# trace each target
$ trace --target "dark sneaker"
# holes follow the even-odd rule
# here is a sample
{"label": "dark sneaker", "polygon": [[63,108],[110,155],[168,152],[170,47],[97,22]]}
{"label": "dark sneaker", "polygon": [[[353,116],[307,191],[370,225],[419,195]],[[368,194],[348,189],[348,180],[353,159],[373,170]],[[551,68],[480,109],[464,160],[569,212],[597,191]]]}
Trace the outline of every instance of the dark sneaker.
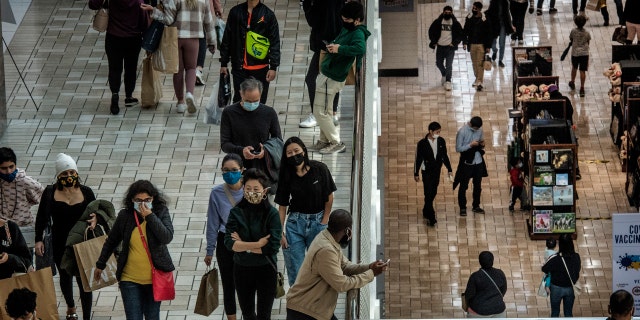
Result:
{"label": "dark sneaker", "polygon": [[501,61],[499,61],[499,67],[504,68],[505,66],[503,62]]}
{"label": "dark sneaker", "polygon": [[478,84],[476,87],[477,92],[478,91],[482,91],[483,87],[482,84]]}
{"label": "dark sneaker", "polygon": [[508,210],[511,212],[514,212],[515,211],[514,206],[509,206]]}
{"label": "dark sneaker", "polygon": [[319,151],[329,146],[331,144],[328,142],[323,142],[318,140],[314,145],[307,147],[307,150],[312,151]]}
{"label": "dark sneaker", "polygon": [[572,91],[575,90],[575,85],[574,81],[570,81],[568,84],[570,88]]}
{"label": "dark sneaker", "polygon": [[437,221],[435,220],[431,221],[433,220],[429,220],[428,223],[429,226],[434,227],[436,225]]}
{"label": "dark sneaker", "polygon": [[482,208],[478,207],[475,208],[474,209],[473,207],[472,212],[482,214],[486,213],[485,212]]}
{"label": "dark sneaker", "polygon": [[494,51],[491,57],[492,61],[495,61],[497,57],[497,53],[495,52]]}
{"label": "dark sneaker", "polygon": [[467,216],[466,208],[460,208],[460,216]]}
{"label": "dark sneaker", "polygon": [[127,107],[131,107],[137,105],[139,101],[138,100],[138,99],[131,97],[127,98],[125,98],[125,106]]}
{"label": "dark sneaker", "polygon": [[110,110],[111,114],[115,115],[119,114],[120,109],[119,106],[119,96],[117,93],[113,93],[115,94],[112,94]]}
{"label": "dark sneaker", "polygon": [[579,92],[579,96],[581,97],[585,97],[585,89],[583,88],[581,88]]}
{"label": "dark sneaker", "polygon": [[558,12],[559,11],[555,8],[550,8],[549,11],[550,14],[554,14]]}
{"label": "dark sneaker", "polygon": [[[540,16],[543,14],[542,10],[541,9],[537,9],[537,15]],[[551,14],[551,11],[550,12]]]}

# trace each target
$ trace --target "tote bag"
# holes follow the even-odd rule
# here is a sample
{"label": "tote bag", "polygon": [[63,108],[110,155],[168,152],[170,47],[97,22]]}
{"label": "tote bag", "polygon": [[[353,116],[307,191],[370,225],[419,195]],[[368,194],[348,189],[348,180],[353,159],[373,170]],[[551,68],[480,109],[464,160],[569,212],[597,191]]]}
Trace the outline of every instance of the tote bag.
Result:
{"label": "tote bag", "polygon": [[108,236],[104,235],[88,240],[84,241],[73,246],[74,252],[84,291],[89,292],[97,290],[117,283],[116,275],[117,263],[113,254],[110,256],[102,273],[102,278],[95,282],[93,275],[95,270],[95,264],[99,257],[103,246]]}
{"label": "tote bag", "polygon": [[152,65],[155,70],[163,73],[174,74],[178,72],[179,61],[178,60],[178,31],[176,27],[165,26],[162,35],[158,49],[152,55]]}
{"label": "tote bag", "polygon": [[155,70],[152,66],[152,56],[148,56],[143,59],[142,68],[141,101],[141,106],[144,108],[156,107],[162,97],[162,85],[159,72]]}
{"label": "tote bag", "polygon": [[0,320],[7,320],[11,319],[6,312],[4,305],[9,294],[15,289],[26,288],[36,293],[37,317],[43,319],[59,319],[56,296],[51,268],[47,268],[6,279],[0,280],[0,300],[2,303],[0,310]]}
{"label": "tote bag", "polygon": [[215,267],[204,274],[201,279],[200,285],[194,310],[194,313],[199,315],[208,316],[219,306],[218,295],[219,291],[218,280],[218,271]]}

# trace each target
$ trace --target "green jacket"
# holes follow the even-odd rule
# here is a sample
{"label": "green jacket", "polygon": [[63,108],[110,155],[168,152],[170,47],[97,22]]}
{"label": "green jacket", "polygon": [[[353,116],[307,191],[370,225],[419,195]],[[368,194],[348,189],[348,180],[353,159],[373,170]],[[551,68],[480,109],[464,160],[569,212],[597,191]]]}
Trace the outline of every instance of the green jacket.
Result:
{"label": "green jacket", "polygon": [[[96,213],[98,220],[97,224],[102,226],[101,229],[98,225],[94,230],[94,232],[88,231],[88,239],[94,238],[94,233],[96,237],[103,235],[102,228],[104,228],[106,234],[108,234],[113,225],[116,216],[114,207],[112,203],[106,200],[97,199],[89,203],[81,217],[71,229],[67,238],[64,255],[63,255],[60,268],[64,270],[69,274],[74,275],[78,275],[78,269],[73,246],[74,245],[85,241],[84,235],[89,223],[85,221],[90,219],[90,213]],[[93,265],[95,261],[90,264]]]}
{"label": "green jacket", "polygon": [[226,231],[224,241],[225,246],[231,251],[235,242],[231,237],[232,232],[237,232],[243,242],[255,242],[268,234],[271,235],[266,245],[262,248],[262,254],[258,254],[243,252],[235,252],[234,257],[234,262],[242,266],[260,266],[269,264],[269,260],[275,265],[277,260],[276,256],[280,248],[280,242],[282,234],[282,227],[279,216],[278,210],[271,205],[268,213],[264,213],[254,209],[258,206],[249,204],[244,198],[236,207],[232,208],[226,225]]}
{"label": "green jacket", "polygon": [[361,60],[366,51],[366,41],[371,34],[367,29],[365,25],[359,25],[352,31],[342,28],[339,34],[332,42],[340,45],[337,53],[329,53],[323,61],[321,65],[321,70],[322,74],[335,81],[342,82],[346,80],[349,70],[353,63],[355,57],[357,70],[360,70]]}

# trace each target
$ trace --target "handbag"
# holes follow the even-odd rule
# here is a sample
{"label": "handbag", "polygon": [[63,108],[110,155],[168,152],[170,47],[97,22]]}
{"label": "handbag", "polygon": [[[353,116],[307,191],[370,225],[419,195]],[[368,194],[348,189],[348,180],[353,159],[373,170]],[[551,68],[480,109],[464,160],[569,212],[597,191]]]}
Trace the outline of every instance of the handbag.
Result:
{"label": "handbag", "polygon": [[575,296],[577,297],[578,296],[582,293],[582,287],[581,287],[573,282],[565,261],[563,257],[561,256],[560,256],[561,258],[566,271],[572,284],[574,295]]}
{"label": "handbag", "polygon": [[175,285],[174,276],[172,271],[163,271],[159,270],[154,267],[150,252],[148,246],[147,242],[141,229],[138,217],[136,212],[134,212],[135,221],[143,244],[147,253],[151,265],[152,271],[152,284],[154,300],[157,302],[175,299]]}
{"label": "handbag", "polygon": [[93,18],[92,25],[93,29],[99,32],[104,32],[107,30],[109,17],[108,10],[108,9],[104,7],[106,0],[103,0],[103,3],[101,8],[97,10]]}
{"label": "handbag", "polygon": [[284,296],[285,296],[286,292],[284,288],[284,277],[282,273],[278,271],[275,265],[268,256],[265,256],[265,257],[269,263],[273,267],[276,272],[276,289],[275,298],[280,298]]}
{"label": "handbag", "polygon": [[26,274],[5,279],[0,280],[0,300],[3,306],[0,309],[0,319],[11,319],[6,312],[4,305],[8,295],[15,289],[26,288],[36,293],[37,317],[43,319],[59,319],[56,296],[53,280],[52,269],[48,268],[44,268],[34,272],[30,272]]}
{"label": "handbag", "polygon": [[141,95],[141,107],[145,108],[156,107],[162,97],[162,85],[159,72],[153,69],[152,64],[152,57],[148,55],[143,59],[142,66]]}
{"label": "handbag", "polygon": [[222,74],[221,72],[219,82],[217,101],[218,99],[218,107],[223,108],[227,106],[231,103],[232,99],[232,92],[231,79],[229,74]]}
{"label": "handbag", "polygon": [[560,60],[563,61],[564,61],[572,45],[572,42],[569,42],[568,46],[566,47],[561,56]]}
{"label": "handbag", "polygon": [[492,62],[491,57],[487,54],[486,54],[483,61],[483,67],[485,71],[491,71],[492,67]]}
{"label": "handbag", "polygon": [[95,263],[99,257],[107,237],[104,228],[99,224],[96,226],[102,229],[102,236],[95,237],[94,231],[94,238],[88,240],[88,226],[85,230],[84,241],[73,246],[75,257],[84,292],[91,292],[117,283],[116,273],[117,267],[117,263],[113,253],[109,258],[103,271],[100,280],[95,281],[93,276],[95,269]]}
{"label": "handbag", "polygon": [[169,26],[165,26],[162,35],[158,49],[152,54],[152,62],[153,68],[157,71],[165,73],[174,74],[178,72],[179,61],[178,60],[178,32],[177,27]]}
{"label": "handbag", "polygon": [[537,295],[543,297],[548,297],[548,294],[546,290],[546,279],[547,275],[544,275],[540,283],[539,287],[537,291]]}
{"label": "handbag", "polygon": [[54,277],[57,273],[56,265],[55,263],[53,253],[53,245],[51,232],[51,228],[52,222],[50,217],[49,222],[45,228],[43,237],[44,251],[42,256],[35,255],[35,262],[36,270],[45,269],[43,268],[51,267],[51,272]]}
{"label": "handbag", "polygon": [[626,44],[628,33],[626,26],[619,26],[617,27],[616,27],[612,36],[612,41],[615,41],[622,44]]}
{"label": "handbag", "polygon": [[461,295],[461,305],[462,309],[464,312],[468,312],[468,303],[466,297],[466,292],[462,292]]}
{"label": "handbag", "polygon": [[142,43],[141,48],[151,53],[155,52],[158,49],[162,36],[165,25],[157,20],[153,20],[152,22],[143,34],[142,39]]}
{"label": "handbag", "polygon": [[199,315],[208,316],[219,306],[218,295],[219,286],[218,285],[218,271],[215,267],[210,270],[207,266],[207,272],[202,276],[198,293],[194,310],[194,313]]}

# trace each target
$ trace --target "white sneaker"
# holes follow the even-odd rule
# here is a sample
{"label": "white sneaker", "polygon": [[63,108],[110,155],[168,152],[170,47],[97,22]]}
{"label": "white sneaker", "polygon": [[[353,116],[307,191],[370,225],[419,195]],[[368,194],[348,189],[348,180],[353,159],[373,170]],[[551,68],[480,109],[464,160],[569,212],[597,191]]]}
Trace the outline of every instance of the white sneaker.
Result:
{"label": "white sneaker", "polygon": [[201,70],[196,70],[196,85],[200,85],[199,86],[206,84],[205,83],[203,79],[203,75]]}
{"label": "white sneaker", "polygon": [[191,113],[195,113],[197,109],[195,105],[194,98],[192,94],[193,93],[187,92],[185,96],[186,103],[188,107],[188,112]]}
{"label": "white sneaker", "polygon": [[177,104],[176,109],[177,109],[177,113],[184,113],[186,111],[187,107],[187,105],[185,104]]}
{"label": "white sneaker", "polygon": [[452,86],[451,82],[447,81],[448,82],[445,82],[444,86],[446,91],[450,91],[452,90]]}
{"label": "white sneaker", "polygon": [[477,80],[475,80],[472,85],[472,87],[476,87],[477,86],[479,81]]}
{"label": "white sneaker", "polygon": [[444,85],[446,81],[446,76],[442,76],[441,79],[441,85]]}
{"label": "white sneaker", "polygon": [[319,152],[322,154],[342,153],[346,151],[346,146],[343,142],[335,144],[330,144],[330,145],[320,150]]}
{"label": "white sneaker", "polygon": [[314,115],[311,113],[311,114],[301,122],[299,123],[299,127],[302,128],[312,128],[318,125]]}

